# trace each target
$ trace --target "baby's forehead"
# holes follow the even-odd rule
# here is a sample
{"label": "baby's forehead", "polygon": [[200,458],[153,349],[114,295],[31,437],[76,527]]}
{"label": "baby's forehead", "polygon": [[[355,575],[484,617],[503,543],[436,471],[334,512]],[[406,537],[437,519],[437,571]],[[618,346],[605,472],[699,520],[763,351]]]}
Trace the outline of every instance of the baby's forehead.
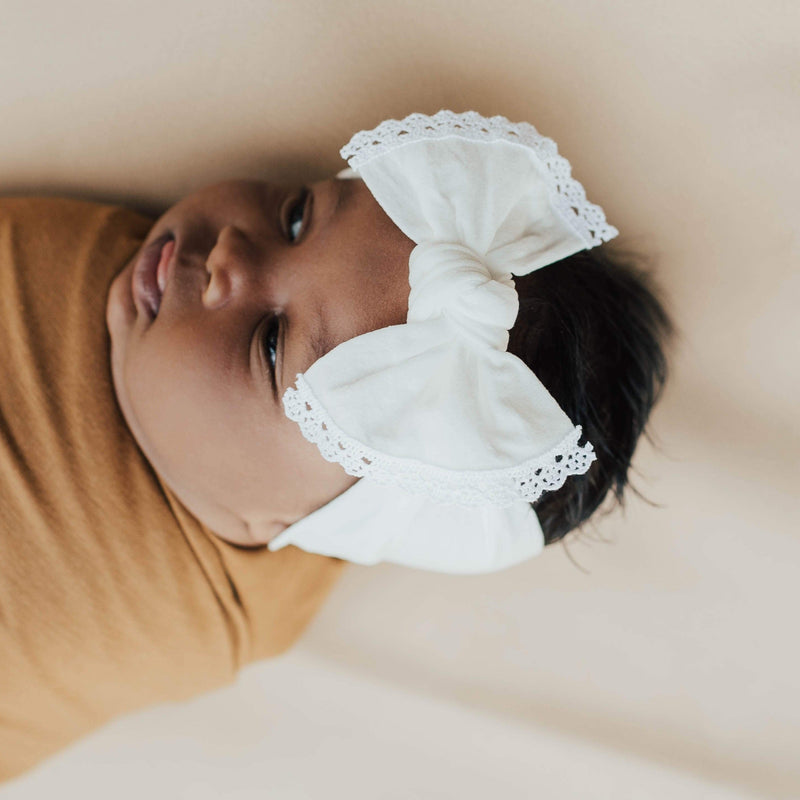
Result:
{"label": "baby's forehead", "polygon": [[336,178],[336,207],[332,215],[332,234],[326,238],[334,267],[342,275],[349,273],[355,280],[352,297],[359,321],[360,333],[405,322],[407,316],[409,287],[409,257],[415,245],[394,223],[383,210],[361,180],[350,178]]}

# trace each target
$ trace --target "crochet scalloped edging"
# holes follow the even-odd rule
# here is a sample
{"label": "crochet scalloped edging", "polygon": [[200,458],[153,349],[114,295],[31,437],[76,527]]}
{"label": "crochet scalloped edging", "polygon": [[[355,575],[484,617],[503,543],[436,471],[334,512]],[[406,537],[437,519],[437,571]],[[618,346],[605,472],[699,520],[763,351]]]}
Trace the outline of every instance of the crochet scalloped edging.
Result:
{"label": "crochet scalloped edging", "polygon": [[517,466],[509,468],[458,472],[417,461],[383,454],[351,438],[338,427],[315,396],[301,373],[296,379],[297,389],[288,388],[282,397],[286,416],[298,424],[304,437],[316,447],[327,461],[340,464],[347,473],[355,477],[367,477],[382,485],[397,486],[413,494],[423,494],[437,502],[476,506],[484,505],[507,506],[522,500],[533,503],[546,491],[553,491],[561,487],[569,476],[586,473],[596,456],[591,443],[577,444],[583,431],[578,425],[557,445],[546,453]]}
{"label": "crochet scalloped edging", "polygon": [[619,231],[608,223],[601,207],[588,201],[584,187],[571,176],[571,165],[567,159],[558,154],[557,145],[553,140],[538,133],[534,126],[525,122],[513,123],[503,116],[484,117],[473,110],[459,114],[446,110],[442,110],[431,116],[414,113],[401,120],[387,119],[370,131],[359,131],[339,152],[352,169],[356,169],[383,153],[404,145],[428,139],[458,138],[466,140],[487,142],[505,141],[530,149],[545,166],[550,179],[549,186],[554,204],[566,223],[578,233],[589,249],[617,236]]}

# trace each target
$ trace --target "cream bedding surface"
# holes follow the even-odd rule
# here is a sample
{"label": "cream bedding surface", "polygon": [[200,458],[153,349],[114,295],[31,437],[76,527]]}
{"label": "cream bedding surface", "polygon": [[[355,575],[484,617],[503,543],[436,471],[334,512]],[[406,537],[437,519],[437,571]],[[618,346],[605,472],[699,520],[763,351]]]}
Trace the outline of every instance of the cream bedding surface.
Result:
{"label": "cream bedding surface", "polygon": [[[300,645],[286,660],[251,668],[237,686],[209,698],[120,721],[0,793],[11,798],[39,797],[78,780],[84,796],[102,796],[112,783],[135,796],[169,785],[194,797],[263,797],[265,762],[279,797],[483,797],[494,778],[506,797],[800,797],[798,651],[794,619],[800,594],[798,518],[798,172],[798,6],[787,2],[529,0],[500,3],[434,0],[215,4],[209,1],[84,3],[75,6],[5,0],[0,33],[1,190],[5,194],[49,194],[120,203],[151,213],[192,189],[224,178],[257,176],[292,181],[322,178],[343,166],[336,152],[355,130],[415,111],[467,110],[527,120],[556,140],[589,194],[621,231],[620,243],[652,255],[680,330],[669,389],[652,422],[658,447],[643,443],[636,457],[637,484],[654,506],[631,496],[626,515],[612,513],[579,540],[501,574],[457,579],[393,567],[350,568]],[[145,774],[136,763],[156,742],[163,757]]]}

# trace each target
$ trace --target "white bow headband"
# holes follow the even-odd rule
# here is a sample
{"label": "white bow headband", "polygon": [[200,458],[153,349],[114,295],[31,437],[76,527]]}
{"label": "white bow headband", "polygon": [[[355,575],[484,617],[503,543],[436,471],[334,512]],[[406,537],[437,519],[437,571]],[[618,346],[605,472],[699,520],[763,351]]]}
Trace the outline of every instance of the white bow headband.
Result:
{"label": "white bow headband", "polygon": [[540,526],[530,505],[545,491],[558,489],[569,475],[585,473],[595,458],[591,444],[578,445],[581,434],[528,367],[506,349],[519,306],[512,275],[523,275],[618,235],[598,206],[591,204],[553,141],[542,136],[528,123],[513,124],[504,118],[441,111],[432,117],[416,114],[356,134],[341,152],[392,221],[416,244],[409,261],[410,296],[407,323],[370,332],[344,342],[313,364],[283,396],[285,411],[327,460],[336,462],[361,481],[327,505],[285,530],[268,544],[273,551],[287,544],[365,564],[384,560],[448,572],[477,572],[500,568],[538,553],[544,544]]}

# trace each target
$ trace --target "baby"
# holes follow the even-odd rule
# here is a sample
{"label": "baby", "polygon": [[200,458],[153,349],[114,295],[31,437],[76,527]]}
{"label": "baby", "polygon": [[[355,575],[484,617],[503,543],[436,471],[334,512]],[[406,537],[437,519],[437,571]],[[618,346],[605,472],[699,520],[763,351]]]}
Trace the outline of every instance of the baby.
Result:
{"label": "baby", "polygon": [[581,191],[553,144],[522,123],[444,112],[385,123],[350,142],[350,171],[305,188],[286,188],[253,181],[227,181],[186,196],[155,222],[119,207],[41,197],[0,201],[0,367],[8,377],[0,388],[0,520],[5,568],[0,585],[0,780],[11,778],[115,716],[155,703],[178,701],[231,682],[242,665],[283,652],[299,636],[337,578],[343,559],[365,564],[387,561],[450,572],[480,572],[516,564],[584,523],[610,492],[620,500],[633,451],[664,380],[668,319],[642,272],[597,246],[617,233]]}
{"label": "baby", "polygon": [[[243,546],[296,544],[304,549],[366,564],[384,560],[452,572],[486,571],[518,562],[585,521],[610,490],[620,499],[633,449],[665,377],[660,340],[668,328],[667,318],[640,273],[590,249],[617,234],[569,174],[568,164],[531,126],[442,111],[433,117],[414,116],[358,135],[345,150],[358,170],[298,191],[244,181],[219,184],[185,198],[156,222],[141,253],[115,280],[107,305],[115,389],[124,417],[148,460],[189,510],[220,537]],[[329,400],[315,396],[303,377],[313,365],[315,375],[327,369]],[[458,394],[482,383],[481,410],[459,406]],[[507,439],[530,436],[531,421],[551,434],[509,450]],[[516,416],[527,402],[527,421],[496,431],[497,420]],[[477,285],[456,289],[465,275],[477,275],[486,297],[480,300]],[[456,503],[490,514],[478,530],[474,514],[451,507]],[[500,396],[484,387],[512,380],[519,385]],[[463,348],[475,335],[497,339],[488,347]],[[430,325],[433,316],[451,321],[445,334]],[[437,288],[418,289],[437,280],[448,287],[442,303]],[[329,412],[338,402],[340,419],[350,419],[345,431]],[[603,457],[586,476],[595,445]],[[466,432],[478,435],[472,452],[463,444]],[[529,370],[513,363],[506,350],[521,356]],[[411,307],[414,296],[418,307],[440,304],[421,315]],[[414,329],[427,345],[408,345]],[[448,427],[456,432],[449,442],[439,433]],[[483,454],[506,449],[495,462]],[[591,444],[577,447],[580,429]],[[458,357],[431,354],[446,348]]]}

